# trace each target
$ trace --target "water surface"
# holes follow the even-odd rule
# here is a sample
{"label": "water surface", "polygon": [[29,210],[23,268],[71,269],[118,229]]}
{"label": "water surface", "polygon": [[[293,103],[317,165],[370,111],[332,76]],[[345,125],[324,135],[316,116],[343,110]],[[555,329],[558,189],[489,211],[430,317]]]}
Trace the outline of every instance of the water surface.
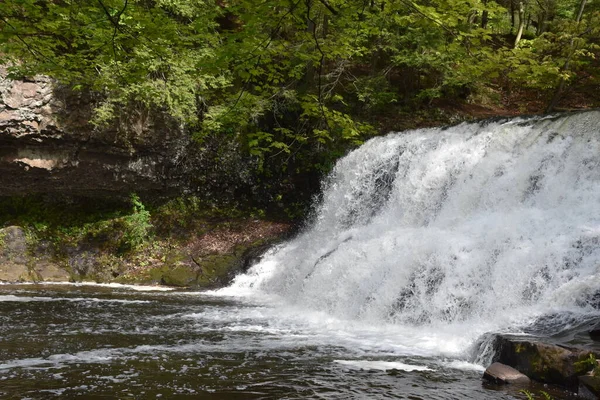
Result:
{"label": "water surface", "polygon": [[294,399],[312,398],[335,399],[381,399],[394,398],[417,399],[503,399],[520,398],[516,389],[484,386],[481,380],[481,367],[456,359],[413,354],[400,338],[380,327],[344,327],[340,321],[314,316],[286,314],[266,302],[258,302],[186,292],[139,291],[130,288],[64,285],[0,285],[0,399],[42,399],[83,397],[93,399],[111,398]]}

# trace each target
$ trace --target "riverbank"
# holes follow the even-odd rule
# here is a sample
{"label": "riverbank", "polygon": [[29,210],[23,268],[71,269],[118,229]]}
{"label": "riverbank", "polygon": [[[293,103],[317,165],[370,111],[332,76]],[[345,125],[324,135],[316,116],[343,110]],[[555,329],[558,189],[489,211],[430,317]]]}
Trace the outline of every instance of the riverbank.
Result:
{"label": "riverbank", "polygon": [[134,196],[129,210],[121,209],[93,213],[63,204],[30,203],[12,198],[13,210],[5,203],[3,223],[4,228],[0,229],[0,281],[16,282],[61,281],[79,282],[83,281],[143,284],[157,284],[178,287],[211,288],[226,285],[235,274],[246,269],[251,261],[258,257],[272,245],[288,235],[292,229],[292,223],[274,221],[248,213],[210,209],[194,198],[180,198],[149,210]]}

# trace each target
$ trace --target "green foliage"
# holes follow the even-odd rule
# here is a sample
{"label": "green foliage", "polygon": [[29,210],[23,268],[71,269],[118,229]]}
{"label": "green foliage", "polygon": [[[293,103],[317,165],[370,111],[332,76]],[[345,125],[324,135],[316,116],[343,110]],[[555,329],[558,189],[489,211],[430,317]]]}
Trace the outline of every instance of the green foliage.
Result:
{"label": "green foliage", "polygon": [[[525,395],[527,400],[534,400],[539,397],[537,397],[531,392],[527,390],[524,389],[519,392]],[[539,393],[538,394],[542,396],[541,398],[545,400],[553,400],[553,397],[548,393],[544,391],[539,391]]]}
{"label": "green foliage", "polygon": [[243,218],[253,215],[249,211],[244,211],[231,207],[219,207],[216,205],[205,201],[196,196],[183,196],[172,199],[152,210],[152,223],[155,230],[161,234],[178,235],[179,233],[187,235],[189,231],[202,232],[207,229],[204,225],[209,221],[217,222]]}
{"label": "green foliage", "polygon": [[12,76],[27,76],[39,73],[48,74],[74,89],[89,88],[102,94],[104,99],[97,108],[95,121],[101,125],[113,117],[117,107],[135,101],[151,108],[165,109],[175,117],[184,120],[195,120],[195,100],[207,86],[220,86],[220,75],[206,72],[213,56],[211,49],[214,39],[215,18],[219,15],[218,7],[201,1],[188,2],[172,1],[157,2],[108,0],[90,2],[81,0],[65,2],[24,1],[0,3],[1,28],[0,33],[0,51],[8,56],[4,61],[9,63]]}
{"label": "green foliage", "polygon": [[137,250],[148,241],[153,227],[150,220],[151,214],[136,195],[132,195],[130,199],[132,210],[128,211],[123,204],[106,202],[102,204],[80,202],[70,203],[50,202],[35,198],[7,198],[0,200],[0,225],[18,225],[24,227],[28,245],[34,246],[43,240],[50,243],[58,254],[64,252],[67,248],[87,243],[98,243],[103,249],[115,253],[123,254]]}
{"label": "green foliage", "polygon": [[594,353],[589,353],[587,357],[581,359],[573,364],[576,372],[580,375],[584,374],[590,371],[593,371],[593,374],[596,375],[600,368],[598,362]]}
{"label": "green foliage", "polygon": [[136,194],[131,194],[131,202],[133,206],[133,212],[130,214],[122,217],[123,229],[123,235],[122,250],[126,251],[139,249],[145,242],[153,225],[150,221],[150,212],[146,210],[144,205]]}
{"label": "green foliage", "polygon": [[561,82],[576,84],[576,75],[599,79],[594,61],[599,52],[600,12],[597,2],[591,2],[578,20],[578,0],[526,2],[526,18],[531,22],[516,49],[508,2],[504,0],[419,0],[401,1],[315,0],[258,2],[249,0],[156,0],[117,0],[41,2],[34,0],[0,2],[0,52],[13,77],[47,74],[73,90],[92,92],[96,101],[93,122],[103,126],[135,109],[165,112],[180,124],[185,124],[200,143],[212,137],[236,141],[246,156],[255,160],[256,175],[264,178],[285,177],[304,171],[327,171],[335,159],[377,132],[374,127],[389,110],[418,110],[436,99],[475,99],[479,93],[525,86],[549,94]]}

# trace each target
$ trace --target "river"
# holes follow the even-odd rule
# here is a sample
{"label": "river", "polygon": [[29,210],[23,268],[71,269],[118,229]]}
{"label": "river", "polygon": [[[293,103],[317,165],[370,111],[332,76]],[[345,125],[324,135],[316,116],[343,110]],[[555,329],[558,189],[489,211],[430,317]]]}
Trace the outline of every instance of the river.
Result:
{"label": "river", "polygon": [[[388,327],[352,325],[318,313],[312,314],[274,304],[267,299],[259,301],[184,291],[160,291],[156,288],[65,284],[25,285],[0,285],[0,399],[35,399],[72,398],[101,399],[128,398],[277,399],[500,399],[524,398],[516,388],[487,386],[481,381],[482,367],[457,358],[418,354],[404,342],[400,332]],[[421,341],[436,341],[435,337],[422,336]],[[570,398],[567,393],[558,391],[558,398]]]}

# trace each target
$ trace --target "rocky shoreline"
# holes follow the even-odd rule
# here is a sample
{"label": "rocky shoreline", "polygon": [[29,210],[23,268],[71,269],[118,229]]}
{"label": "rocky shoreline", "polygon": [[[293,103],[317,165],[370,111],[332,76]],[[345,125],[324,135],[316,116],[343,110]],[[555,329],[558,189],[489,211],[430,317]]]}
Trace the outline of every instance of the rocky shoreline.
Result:
{"label": "rocky shoreline", "polygon": [[157,284],[176,287],[209,288],[226,285],[236,274],[246,269],[272,245],[288,235],[291,227],[287,224],[254,219],[246,219],[225,223],[207,223],[203,232],[190,232],[186,237],[163,236],[149,241],[139,248],[120,255],[110,245],[111,238],[85,238],[75,243],[63,242],[53,242],[51,238],[38,238],[29,230],[19,226],[10,226],[0,230],[0,282],[74,282],[91,281],[99,283]]}

